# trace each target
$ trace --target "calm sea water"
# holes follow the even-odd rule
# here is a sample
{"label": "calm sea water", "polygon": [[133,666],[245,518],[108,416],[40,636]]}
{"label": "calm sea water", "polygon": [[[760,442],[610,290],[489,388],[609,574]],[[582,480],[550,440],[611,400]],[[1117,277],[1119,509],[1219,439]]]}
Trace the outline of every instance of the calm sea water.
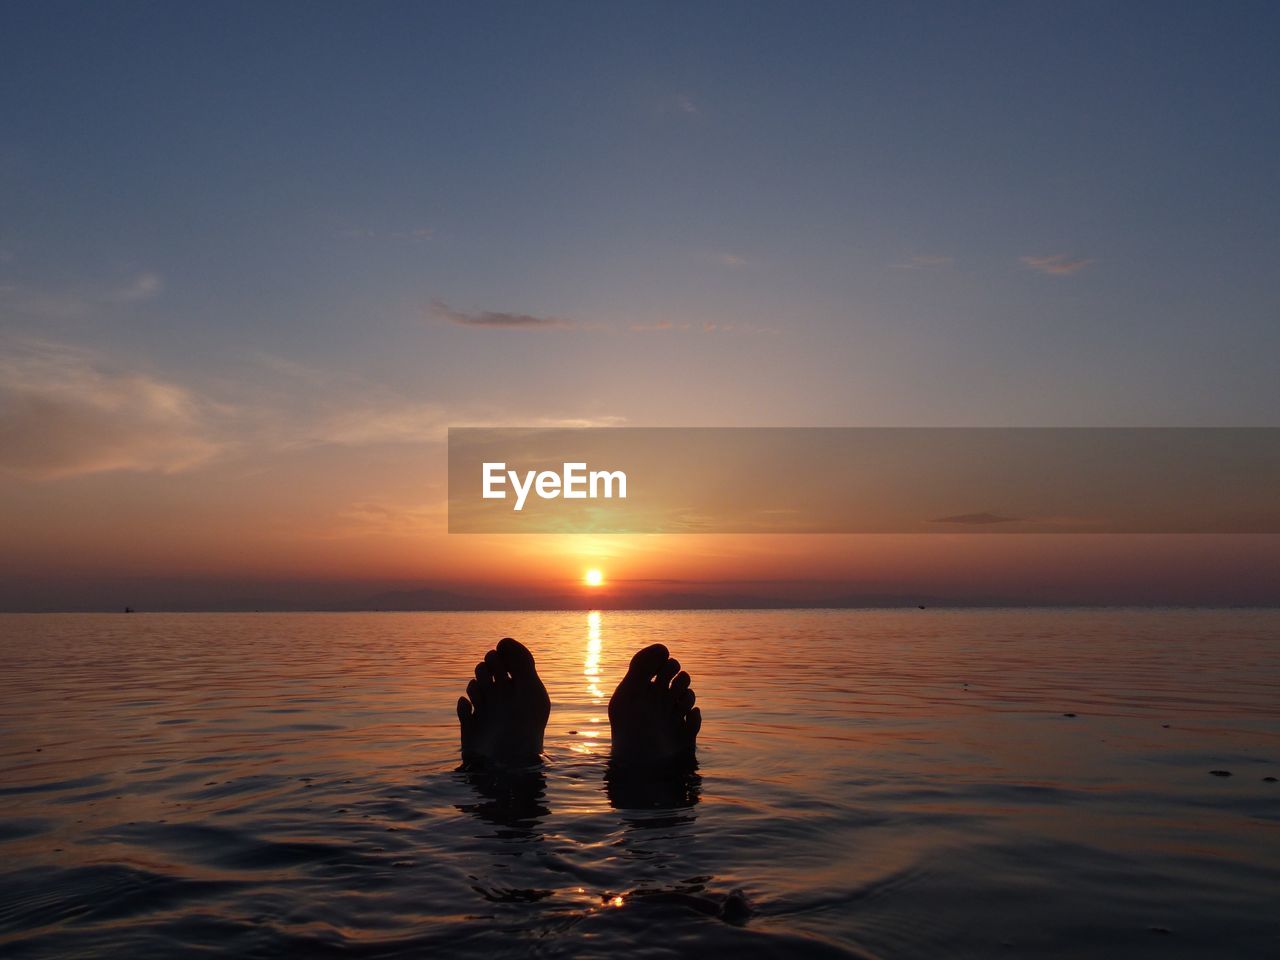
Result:
{"label": "calm sea water", "polygon": [[[162,956],[206,952],[250,956],[516,956],[1231,957],[1280,957],[1280,782],[1280,701],[1280,611],[900,611],[292,615],[0,616],[0,952],[7,956]],[[632,651],[663,640],[691,673],[705,716],[698,775],[671,791],[606,788],[607,700]],[[454,702],[487,644],[509,633],[532,646],[553,699],[544,773],[497,782],[458,774]]]}

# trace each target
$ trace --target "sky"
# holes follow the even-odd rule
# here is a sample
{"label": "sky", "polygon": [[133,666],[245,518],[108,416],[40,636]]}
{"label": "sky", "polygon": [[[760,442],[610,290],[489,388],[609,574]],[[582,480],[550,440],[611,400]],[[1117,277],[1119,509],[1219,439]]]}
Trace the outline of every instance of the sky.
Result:
{"label": "sky", "polygon": [[1035,602],[1274,602],[1280,594],[1280,548],[1272,538],[480,537],[445,533],[445,431],[450,425],[807,426],[1280,426],[1277,185],[1280,10],[1270,3],[766,3],[112,4],[15,2],[0,11],[0,608],[229,605],[238,597],[286,597],[304,606],[391,589],[438,587],[497,597],[573,596],[584,567],[604,567],[616,602],[649,591],[914,596]]}

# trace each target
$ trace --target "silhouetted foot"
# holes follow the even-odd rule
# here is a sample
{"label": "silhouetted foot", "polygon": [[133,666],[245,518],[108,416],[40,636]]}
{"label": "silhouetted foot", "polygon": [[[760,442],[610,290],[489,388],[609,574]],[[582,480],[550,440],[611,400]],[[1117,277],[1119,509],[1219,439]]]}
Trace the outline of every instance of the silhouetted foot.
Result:
{"label": "silhouetted foot", "polygon": [[694,706],[695,696],[690,686],[690,678],[662,644],[653,644],[637,653],[632,659],[628,672],[618,685],[609,703],[608,713],[612,730],[612,759],[614,763],[629,766],[671,766],[694,758],[696,737],[701,725],[701,712]]}
{"label": "silhouetted foot", "polygon": [[536,671],[533,657],[526,647],[511,638],[504,638],[475,666],[475,678],[467,685],[467,697],[460,697],[456,706],[461,728],[461,746],[464,765],[524,765],[538,762],[542,753],[544,731],[549,716],[550,702],[546,689]]}

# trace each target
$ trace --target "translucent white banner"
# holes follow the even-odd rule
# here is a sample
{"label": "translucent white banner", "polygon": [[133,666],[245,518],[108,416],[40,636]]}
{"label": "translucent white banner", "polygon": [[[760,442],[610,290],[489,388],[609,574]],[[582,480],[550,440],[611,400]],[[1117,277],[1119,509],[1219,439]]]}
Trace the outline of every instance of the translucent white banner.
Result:
{"label": "translucent white banner", "polygon": [[456,428],[449,431],[449,530],[463,533],[1280,533],[1280,428]]}

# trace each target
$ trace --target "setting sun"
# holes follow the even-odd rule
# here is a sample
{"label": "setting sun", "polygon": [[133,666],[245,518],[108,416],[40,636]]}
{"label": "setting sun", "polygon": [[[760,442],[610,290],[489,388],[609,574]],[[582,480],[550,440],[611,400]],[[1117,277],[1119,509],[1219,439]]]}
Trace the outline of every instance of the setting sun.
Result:
{"label": "setting sun", "polygon": [[594,587],[602,586],[604,582],[604,576],[601,570],[593,568],[586,571],[583,577],[583,581],[587,586]]}

